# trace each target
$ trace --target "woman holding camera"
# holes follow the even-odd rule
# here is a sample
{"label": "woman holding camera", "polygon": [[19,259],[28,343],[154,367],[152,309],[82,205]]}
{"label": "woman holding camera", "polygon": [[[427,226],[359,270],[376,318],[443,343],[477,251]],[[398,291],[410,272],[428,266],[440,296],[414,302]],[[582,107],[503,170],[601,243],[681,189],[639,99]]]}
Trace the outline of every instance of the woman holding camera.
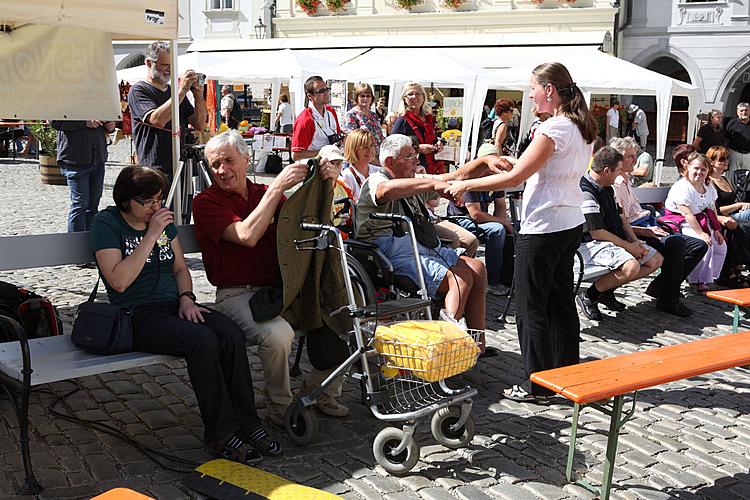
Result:
{"label": "woman holding camera", "polygon": [[163,205],[163,195],[168,190],[164,175],[153,169],[130,165],[121,171],[115,183],[113,197],[116,205],[98,213],[92,224],[92,237],[96,260],[106,288],[110,303],[131,310],[133,321],[133,350],[184,357],[204,425],[204,436],[208,451],[215,455],[243,463],[256,462],[264,456],[280,456],[281,448],[261,426],[255,407],[252,380],[245,347],[245,336],[236,324],[224,315],[196,304],[191,279],[173,221],[173,212]]}
{"label": "woman holding camera", "polygon": [[426,101],[424,89],[420,83],[410,82],[404,85],[399,106],[399,116],[393,126],[391,133],[405,135],[412,138],[419,153],[419,161],[428,174],[438,175],[445,173],[445,167],[443,162],[435,159],[435,154],[443,150],[443,144],[438,140],[435,120],[431,110]]}

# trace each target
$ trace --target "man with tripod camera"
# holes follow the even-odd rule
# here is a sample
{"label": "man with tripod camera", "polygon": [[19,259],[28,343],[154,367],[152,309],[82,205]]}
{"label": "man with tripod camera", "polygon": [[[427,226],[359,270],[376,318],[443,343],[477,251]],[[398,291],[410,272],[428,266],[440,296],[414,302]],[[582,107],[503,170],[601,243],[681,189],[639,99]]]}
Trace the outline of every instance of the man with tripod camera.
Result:
{"label": "man with tripod camera", "polygon": [[[139,164],[160,170],[166,174],[170,185],[172,181],[172,154],[171,137],[175,128],[171,123],[172,102],[170,84],[171,71],[170,50],[167,42],[154,42],[147,47],[145,60],[147,71],[146,79],[138,82],[132,86],[128,95],[128,102],[132,116],[133,137],[136,147]],[[203,91],[203,83],[196,72],[188,69],[180,80],[178,96],[180,109],[180,130],[187,129],[188,123],[201,132],[206,124],[207,112]],[[185,99],[189,90],[193,95],[195,106]]]}
{"label": "man with tripod camera", "polygon": [[309,105],[297,117],[294,123],[292,141],[292,159],[299,160],[316,157],[323,146],[341,143],[341,131],[335,111],[330,105],[330,89],[321,76],[312,76],[306,80],[304,86]]}

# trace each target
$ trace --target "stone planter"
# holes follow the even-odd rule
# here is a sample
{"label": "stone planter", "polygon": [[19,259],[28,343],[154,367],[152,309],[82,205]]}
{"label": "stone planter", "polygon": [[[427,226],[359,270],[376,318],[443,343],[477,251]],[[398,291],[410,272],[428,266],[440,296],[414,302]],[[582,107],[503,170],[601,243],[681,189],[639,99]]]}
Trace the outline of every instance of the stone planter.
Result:
{"label": "stone planter", "polygon": [[39,156],[39,167],[42,184],[53,185],[67,185],[67,181],[64,175],[62,174],[54,156],[50,156],[41,154]]}

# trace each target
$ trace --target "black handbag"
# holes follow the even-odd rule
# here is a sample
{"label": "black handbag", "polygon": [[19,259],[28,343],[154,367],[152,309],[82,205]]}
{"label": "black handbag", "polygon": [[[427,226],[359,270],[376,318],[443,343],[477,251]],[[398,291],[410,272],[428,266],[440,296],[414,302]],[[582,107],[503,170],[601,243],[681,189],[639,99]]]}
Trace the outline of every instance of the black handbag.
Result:
{"label": "black handbag", "polygon": [[250,298],[248,302],[254,321],[259,322],[267,321],[280,315],[283,307],[283,289],[282,285],[272,285],[261,288]]}
{"label": "black handbag", "polygon": [[422,214],[415,214],[409,205],[404,199],[400,199],[401,204],[405,214],[411,221],[414,229],[414,235],[418,243],[427,248],[431,249],[436,248],[440,245],[440,241],[437,235],[434,224],[430,220],[425,207],[418,201]]}
{"label": "black handbag", "polygon": [[[107,303],[99,303],[95,301],[101,276],[100,270],[98,279],[87,301],[79,305],[74,322],[71,338],[72,342],[79,348],[88,352],[101,355],[109,355],[125,353],[133,351],[133,325],[132,312],[137,306],[129,309]],[[157,245],[151,255],[156,264],[157,276],[153,286],[147,297],[153,293],[159,281],[160,269]]]}

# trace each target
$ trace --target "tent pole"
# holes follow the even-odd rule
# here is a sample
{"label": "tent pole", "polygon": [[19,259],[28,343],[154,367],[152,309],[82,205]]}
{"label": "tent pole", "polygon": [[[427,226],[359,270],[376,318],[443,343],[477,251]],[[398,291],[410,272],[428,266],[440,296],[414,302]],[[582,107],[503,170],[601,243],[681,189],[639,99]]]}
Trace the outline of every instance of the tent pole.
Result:
{"label": "tent pole", "polygon": [[179,188],[180,178],[183,175],[177,176],[180,157],[180,138],[179,134],[174,132],[180,132],[179,107],[179,101],[177,81],[178,62],[177,45],[176,40],[170,40],[170,51],[171,67],[170,86],[171,94],[171,127],[173,132],[172,137],[172,169],[173,175],[172,184],[178,183],[178,188],[174,190],[174,203],[173,210],[176,224],[183,224],[182,215],[182,208],[183,204],[182,195],[182,189]]}

